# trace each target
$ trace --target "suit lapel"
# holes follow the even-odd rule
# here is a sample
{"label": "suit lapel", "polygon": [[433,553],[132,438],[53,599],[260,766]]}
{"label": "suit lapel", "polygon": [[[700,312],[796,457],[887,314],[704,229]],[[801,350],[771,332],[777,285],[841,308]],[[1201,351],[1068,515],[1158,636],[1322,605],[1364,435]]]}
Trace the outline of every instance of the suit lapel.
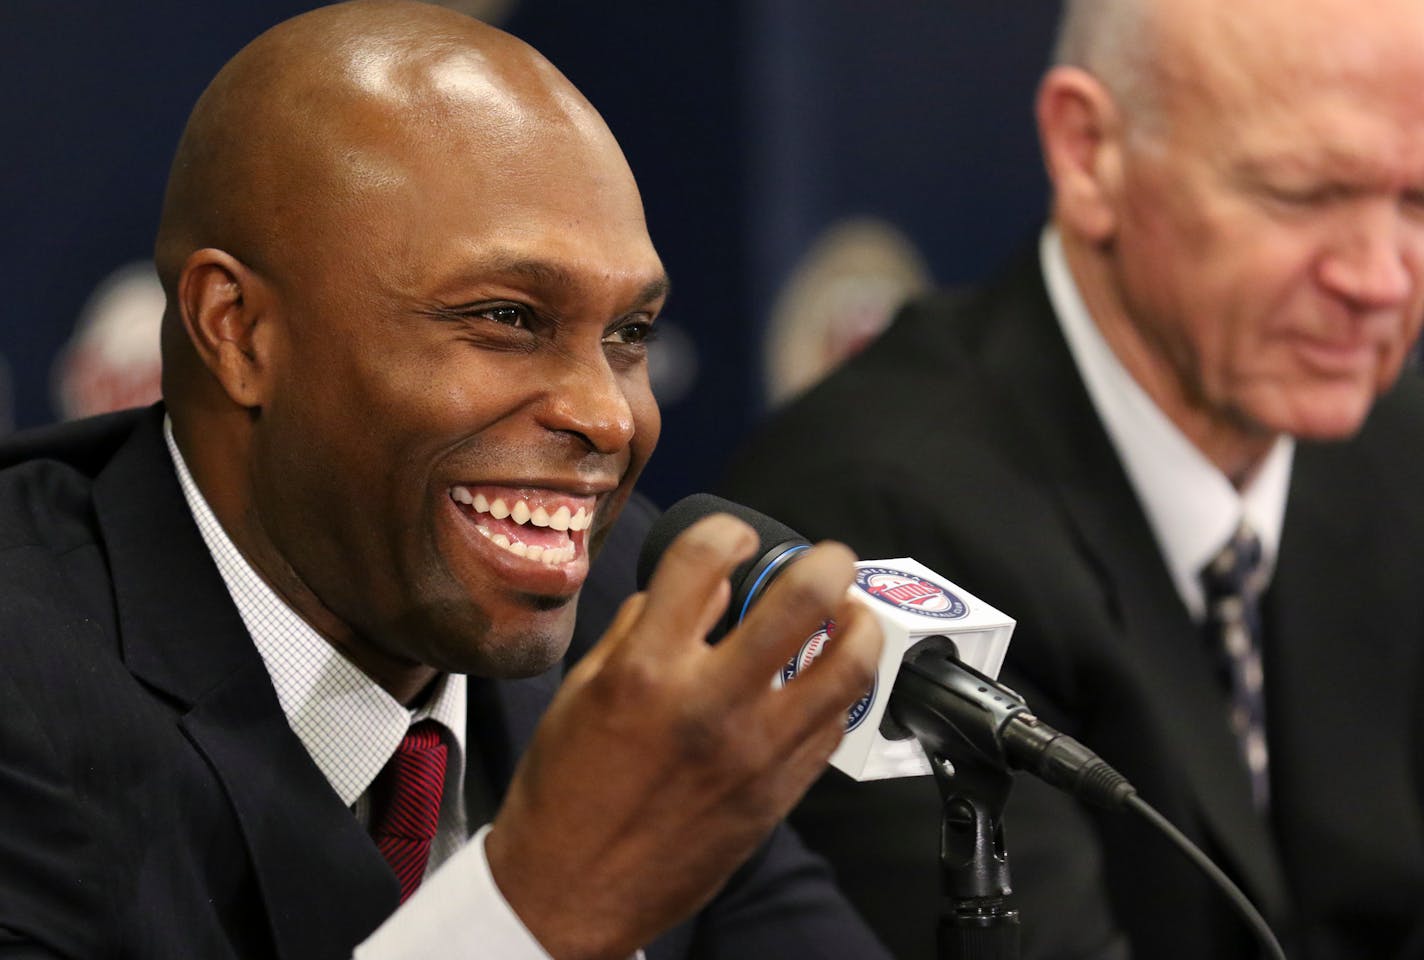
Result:
{"label": "suit lapel", "polygon": [[1175,590],[1148,523],[1108,437],[1098,418],[1056,323],[1036,262],[1030,272],[1016,276],[1018,302],[992,319],[1000,335],[995,348],[1003,351],[988,367],[1008,373],[999,385],[1006,403],[1016,406],[1024,430],[1035,435],[1044,458],[1043,468],[1122,627],[1113,651],[1137,675],[1159,709],[1173,721],[1165,726],[1206,825],[1268,915],[1282,916],[1288,902],[1273,838],[1251,804],[1249,783],[1223,708],[1221,691],[1200,634]]}
{"label": "suit lapel", "polygon": [[345,955],[395,908],[399,896],[394,878],[360,826],[332,790],[286,722],[265,669],[189,514],[165,447],[159,411],[146,419],[95,482],[95,503],[112,571],[124,659],[137,677],[176,701],[182,712],[179,726],[212,768],[227,795],[246,841],[279,956],[293,960]]}

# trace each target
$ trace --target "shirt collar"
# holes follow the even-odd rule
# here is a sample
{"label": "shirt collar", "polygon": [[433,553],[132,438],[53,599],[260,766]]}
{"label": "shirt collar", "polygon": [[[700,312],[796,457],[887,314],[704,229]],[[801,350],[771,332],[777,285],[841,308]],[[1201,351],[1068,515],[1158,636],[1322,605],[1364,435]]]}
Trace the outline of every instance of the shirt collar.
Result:
{"label": "shirt collar", "polygon": [[422,708],[411,712],[341,654],[290,607],[260,577],[229,538],[196,485],[174,440],[170,420],[165,416],[164,434],[185,498],[210,553],[272,679],[279,702],[289,724],[337,794],[348,807],[364,793],[397,748],[412,722],[430,717],[448,729],[447,741],[454,747],[448,758],[455,784],[462,782],[466,731],[466,676],[445,673]]}
{"label": "shirt collar", "polygon": [[1077,368],[1150,523],[1177,590],[1193,617],[1203,618],[1205,603],[1199,573],[1245,521],[1260,538],[1266,570],[1272,570],[1278,552],[1289,486],[1295,441],[1287,435],[1279,436],[1244,491],[1237,491],[1228,478],[1203,455],[1157,406],[1123,366],[1093,321],[1068,267],[1059,234],[1052,225],[1044,230],[1040,242],[1041,263],[1049,297]]}

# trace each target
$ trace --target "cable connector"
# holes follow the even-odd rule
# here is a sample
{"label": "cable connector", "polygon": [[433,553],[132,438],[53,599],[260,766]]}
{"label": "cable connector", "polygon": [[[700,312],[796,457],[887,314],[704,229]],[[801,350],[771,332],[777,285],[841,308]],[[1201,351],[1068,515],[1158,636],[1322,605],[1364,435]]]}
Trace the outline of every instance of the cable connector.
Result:
{"label": "cable connector", "polygon": [[1077,740],[1052,728],[1026,710],[1015,714],[1003,727],[1001,735],[1007,757],[1014,768],[1022,769],[1088,803],[1110,810],[1121,809],[1136,792],[1135,788],[1116,770]]}

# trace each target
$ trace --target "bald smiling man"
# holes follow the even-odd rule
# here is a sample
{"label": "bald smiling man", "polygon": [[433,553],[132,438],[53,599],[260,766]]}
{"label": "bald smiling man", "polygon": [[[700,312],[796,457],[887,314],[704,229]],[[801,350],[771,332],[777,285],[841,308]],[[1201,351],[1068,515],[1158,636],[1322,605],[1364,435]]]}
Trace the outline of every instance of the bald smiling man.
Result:
{"label": "bald smiling man", "polygon": [[[700,522],[671,547],[646,593],[631,597],[556,692],[582,587],[657,440],[660,419],[648,383],[644,344],[668,290],[631,173],[601,117],[550,64],[522,42],[444,9],[407,2],[358,2],[304,14],[260,36],[223,69],[197,103],[174,161],[156,248],[165,293],[163,405],[13,440],[0,451],[0,607],[0,956],[81,958],[628,957],[883,956],[882,950],[779,821],[837,745],[845,709],[868,683],[881,637],[844,597],[853,558],[843,546],[823,543],[787,574],[744,627],[713,648],[703,638],[727,601],[726,573],[755,548],[752,531],[724,515]],[[830,615],[842,625],[837,644],[805,679],[778,693],[768,681],[808,632]]]}

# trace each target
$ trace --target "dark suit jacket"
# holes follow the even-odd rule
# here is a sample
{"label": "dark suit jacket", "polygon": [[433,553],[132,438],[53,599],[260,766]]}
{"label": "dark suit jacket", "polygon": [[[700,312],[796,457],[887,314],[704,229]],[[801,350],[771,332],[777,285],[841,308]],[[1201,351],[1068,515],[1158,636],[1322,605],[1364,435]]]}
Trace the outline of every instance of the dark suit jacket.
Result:
{"label": "dark suit jacket", "polygon": [[[1379,404],[1362,433],[1348,444],[1298,446],[1277,572],[1265,604],[1265,670],[1274,799],[1268,823],[1254,813],[1208,649],[1174,589],[1150,528],[1091,404],[1052,314],[1035,260],[974,295],[931,298],[908,308],[882,339],[772,421],[733,468],[727,491],[813,537],[840,537],[865,557],[914,556],[1018,620],[1004,675],[1044,719],[1093,747],[1242,884],[1300,959],[1331,960],[1424,956],[1424,710],[1424,391],[1413,373]],[[1004,822],[1028,958],[1133,956],[1147,960],[1226,960],[1257,955],[1221,896],[1166,842],[1127,814],[1098,815],[1020,776]],[[810,845],[831,857],[844,888],[900,957],[934,957],[938,796],[929,779],[859,785],[831,774],[791,818]]]}
{"label": "dark suit jacket", "polygon": [[[395,877],[287,726],[269,679],[187,510],[161,436],[161,411],[130,412],[16,438],[1,447],[0,486],[0,956],[212,960],[228,957],[343,958],[397,906]],[[880,949],[829,884],[826,871],[783,827],[696,920],[675,929],[649,948],[649,957],[875,956]],[[497,789],[502,789],[561,676],[559,669],[531,680],[471,683],[471,727]],[[587,590],[576,646],[586,650],[632,584],[633,559],[652,511],[636,504],[612,535]]]}

